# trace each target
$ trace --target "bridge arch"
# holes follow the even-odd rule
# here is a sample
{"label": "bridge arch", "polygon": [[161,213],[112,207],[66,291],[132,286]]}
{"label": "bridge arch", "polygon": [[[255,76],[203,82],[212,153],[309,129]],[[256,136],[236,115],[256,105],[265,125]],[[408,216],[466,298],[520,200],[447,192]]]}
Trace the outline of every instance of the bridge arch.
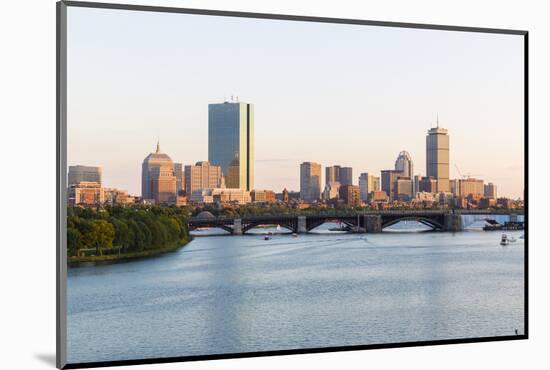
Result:
{"label": "bridge arch", "polygon": [[444,230],[445,228],[443,224],[439,222],[432,218],[423,217],[419,216],[405,216],[403,217],[395,218],[388,221],[382,224],[382,230],[386,228],[396,224],[403,221],[415,221],[419,223],[429,227],[434,230]]}
{"label": "bridge arch", "polygon": [[246,222],[242,227],[242,230],[243,234],[251,230],[260,226],[276,225],[280,225],[281,228],[285,228],[288,232],[293,233],[291,232],[296,232],[296,227],[295,223],[286,221],[277,222],[277,223],[262,221],[248,221],[250,222]]}

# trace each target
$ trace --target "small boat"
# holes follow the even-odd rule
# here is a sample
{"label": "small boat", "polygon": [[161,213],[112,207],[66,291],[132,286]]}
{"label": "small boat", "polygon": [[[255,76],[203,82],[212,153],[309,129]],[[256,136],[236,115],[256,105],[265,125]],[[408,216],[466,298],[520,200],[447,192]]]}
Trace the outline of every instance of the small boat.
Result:
{"label": "small boat", "polygon": [[505,246],[509,244],[510,242],[510,241],[507,236],[506,234],[502,234],[501,241],[500,240],[500,245]]}
{"label": "small boat", "polygon": [[280,225],[278,224],[276,228],[277,231],[280,231],[281,229]]}
{"label": "small boat", "polygon": [[265,240],[269,240],[272,239],[268,236],[265,236],[264,239]]}
{"label": "small boat", "polygon": [[510,243],[513,243],[517,241],[514,237],[509,237],[508,240]]}
{"label": "small boat", "polygon": [[523,234],[518,238],[523,239],[524,239],[524,234]]}
{"label": "small boat", "polygon": [[292,237],[297,238],[298,236],[298,234],[296,233],[292,233]]}

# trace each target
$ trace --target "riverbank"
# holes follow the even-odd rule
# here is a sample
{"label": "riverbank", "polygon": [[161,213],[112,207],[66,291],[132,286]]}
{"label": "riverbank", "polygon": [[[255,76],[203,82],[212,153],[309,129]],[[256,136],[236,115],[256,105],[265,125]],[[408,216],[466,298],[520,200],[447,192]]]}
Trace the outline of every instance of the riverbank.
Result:
{"label": "riverbank", "polygon": [[169,247],[162,248],[137,252],[95,256],[71,256],[67,258],[69,267],[79,267],[83,266],[107,264],[132,260],[154,257],[167,253],[174,252],[186,246],[193,238],[191,237],[182,243],[181,242]]}

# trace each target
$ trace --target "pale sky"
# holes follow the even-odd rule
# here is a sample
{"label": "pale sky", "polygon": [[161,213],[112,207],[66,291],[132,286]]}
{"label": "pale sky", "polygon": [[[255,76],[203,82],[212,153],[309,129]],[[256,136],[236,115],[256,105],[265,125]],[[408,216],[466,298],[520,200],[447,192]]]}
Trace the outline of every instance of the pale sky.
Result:
{"label": "pale sky", "polygon": [[68,164],[97,165],[103,167],[103,186],[126,189],[136,195],[140,195],[141,163],[160,139],[161,150],[185,165],[208,159],[207,134],[208,104],[221,102],[232,95],[255,106],[255,188],[299,190],[299,164],[304,161],[316,161],[324,167],[336,164],[353,167],[354,184],[362,171],[380,175],[381,169],[392,169],[400,151],[407,150],[413,158],[415,174],[425,175],[425,135],[439,114],[440,126],[449,129],[450,141],[451,178],[458,177],[457,165],[461,172],[498,184],[498,196],[523,197],[524,121],[523,36],[270,20],[68,7]]}

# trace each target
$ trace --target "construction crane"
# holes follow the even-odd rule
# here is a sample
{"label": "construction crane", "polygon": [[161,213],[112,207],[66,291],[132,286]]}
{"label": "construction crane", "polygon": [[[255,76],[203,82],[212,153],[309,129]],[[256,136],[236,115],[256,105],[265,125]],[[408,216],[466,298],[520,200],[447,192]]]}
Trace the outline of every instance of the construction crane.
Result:
{"label": "construction crane", "polygon": [[476,174],[462,174],[458,167],[456,163],[455,162],[455,167],[460,177],[464,179],[469,179],[476,176],[480,176],[482,175]]}

